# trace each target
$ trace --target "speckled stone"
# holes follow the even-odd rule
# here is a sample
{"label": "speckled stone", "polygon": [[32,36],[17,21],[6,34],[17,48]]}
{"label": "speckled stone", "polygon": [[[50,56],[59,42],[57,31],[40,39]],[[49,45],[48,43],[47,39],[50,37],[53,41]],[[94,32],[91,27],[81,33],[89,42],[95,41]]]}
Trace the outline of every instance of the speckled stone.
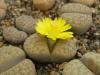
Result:
{"label": "speckled stone", "polygon": [[71,0],[71,2],[79,3],[91,6],[92,5],[98,0]]}
{"label": "speckled stone", "polygon": [[17,30],[15,27],[10,27],[12,26],[8,27],[3,29],[3,35],[4,39],[10,43],[14,44],[18,44],[23,42],[27,37],[27,34],[25,32]]}
{"label": "speckled stone", "polygon": [[33,0],[33,2],[34,6],[40,10],[44,11],[50,9],[54,6],[55,2],[55,0]]}
{"label": "speckled stone", "polygon": [[2,72],[10,68],[18,63],[24,59],[25,59],[25,54],[23,50],[17,47],[11,46],[4,46],[0,48],[0,72]]}
{"label": "speckled stone", "polygon": [[6,5],[5,0],[0,0],[0,19],[4,18],[6,14],[7,7],[7,3]]}
{"label": "speckled stone", "polygon": [[72,30],[74,33],[79,35],[85,33],[90,27],[93,23],[92,21],[92,17],[93,16],[84,14],[76,13],[65,13],[60,16],[65,19],[68,23],[72,25]]}
{"label": "speckled stone", "polygon": [[36,72],[35,65],[32,63],[33,62],[28,59],[26,59],[22,61],[16,65],[6,71],[2,73],[0,73],[0,75],[37,75]]}
{"label": "speckled stone", "polygon": [[69,4],[65,4],[58,10],[58,14],[69,13],[76,13],[87,14],[91,15],[92,13],[92,9],[85,5],[76,3],[67,3]]}
{"label": "speckled stone", "polygon": [[54,47],[52,52],[51,55],[52,62],[60,63],[65,61],[69,61],[68,60],[73,58],[76,54],[77,50],[77,41],[74,37],[73,39],[65,40],[58,40],[55,46]]}
{"label": "speckled stone", "polygon": [[49,62],[50,60],[50,53],[47,45],[46,38],[43,37],[35,33],[36,34],[34,34],[27,38],[24,44],[24,48],[29,57],[38,62]]}
{"label": "speckled stone", "polygon": [[95,75],[100,75],[100,54],[99,53],[89,52],[84,55],[83,56],[81,59],[81,60],[91,71],[95,73]]}
{"label": "speckled stone", "polygon": [[36,20],[31,17],[33,16],[23,15],[21,16],[16,18],[16,27],[21,30],[29,34],[35,33],[34,32],[34,31]]}
{"label": "speckled stone", "polygon": [[70,63],[65,64],[64,69],[62,75],[96,75],[92,73],[80,60],[75,59],[69,62]]}

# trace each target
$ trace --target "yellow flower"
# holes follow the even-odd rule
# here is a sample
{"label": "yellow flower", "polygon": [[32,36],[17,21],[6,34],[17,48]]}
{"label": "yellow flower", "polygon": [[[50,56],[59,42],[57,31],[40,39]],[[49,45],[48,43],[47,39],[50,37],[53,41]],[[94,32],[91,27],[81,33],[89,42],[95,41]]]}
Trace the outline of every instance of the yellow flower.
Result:
{"label": "yellow flower", "polygon": [[36,31],[42,35],[44,35],[53,40],[60,39],[68,39],[73,37],[73,32],[67,31],[67,30],[71,29],[71,25],[70,24],[66,24],[66,21],[64,19],[60,18],[56,18],[53,20],[50,18],[41,18],[43,19],[39,20],[36,26]]}

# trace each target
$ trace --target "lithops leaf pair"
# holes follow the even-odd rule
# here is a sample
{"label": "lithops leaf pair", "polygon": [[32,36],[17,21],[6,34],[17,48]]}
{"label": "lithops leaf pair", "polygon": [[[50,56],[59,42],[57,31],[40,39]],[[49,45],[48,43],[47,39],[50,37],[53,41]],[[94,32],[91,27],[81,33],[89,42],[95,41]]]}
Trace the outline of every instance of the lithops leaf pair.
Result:
{"label": "lithops leaf pair", "polygon": [[[64,69],[62,73],[62,75],[85,75],[83,74],[90,75],[100,75],[100,54],[92,52],[87,52],[89,53],[84,54],[82,58],[80,60],[78,59],[71,60],[69,63],[65,64]],[[97,58],[98,58],[98,59],[97,60]]]}
{"label": "lithops leaf pair", "polygon": [[26,56],[23,50],[17,47],[13,46],[4,46],[0,48],[0,75],[23,75],[21,74],[28,75],[36,75],[36,73],[35,66],[31,60],[27,59],[26,60]]}
{"label": "lithops leaf pair", "polygon": [[19,30],[14,27],[10,26],[11,27],[7,27],[3,29],[3,36],[5,40],[13,44],[17,44],[21,43],[27,38],[27,34],[24,32]]}
{"label": "lithops leaf pair", "polygon": [[85,5],[76,3],[67,3],[69,4],[65,4],[58,10],[58,14],[63,18],[70,24],[72,25],[72,30],[74,33],[79,35],[85,33],[90,27],[93,23],[92,22],[92,9]]}
{"label": "lithops leaf pair", "polygon": [[49,49],[47,38],[46,38],[43,36],[39,34],[35,33],[36,34],[33,34],[25,40],[24,45],[24,49],[28,56],[35,61],[40,62],[51,62],[60,63],[65,61],[69,61],[68,60],[73,58],[76,54],[77,49],[76,42],[77,42],[75,38],[68,40],[61,40],[57,41],[57,42],[52,49],[51,51],[50,48]]}

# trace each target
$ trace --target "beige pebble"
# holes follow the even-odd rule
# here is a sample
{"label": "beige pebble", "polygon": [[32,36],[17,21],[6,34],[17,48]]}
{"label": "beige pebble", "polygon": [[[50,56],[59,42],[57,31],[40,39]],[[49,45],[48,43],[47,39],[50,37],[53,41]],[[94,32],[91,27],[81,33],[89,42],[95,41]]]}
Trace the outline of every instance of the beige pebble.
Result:
{"label": "beige pebble", "polygon": [[40,10],[44,11],[50,9],[54,6],[55,2],[55,0],[33,0],[33,2],[34,6]]}

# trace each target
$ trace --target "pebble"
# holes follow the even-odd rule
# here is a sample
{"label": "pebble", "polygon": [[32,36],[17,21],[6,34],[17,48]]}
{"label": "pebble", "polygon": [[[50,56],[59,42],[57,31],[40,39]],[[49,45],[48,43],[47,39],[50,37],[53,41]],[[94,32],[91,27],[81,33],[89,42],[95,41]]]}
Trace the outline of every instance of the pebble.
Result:
{"label": "pebble", "polygon": [[37,75],[36,72],[35,66],[33,62],[32,64],[32,61],[28,59],[26,59],[22,61],[16,65],[6,71],[2,73],[0,73],[0,75]]}
{"label": "pebble", "polygon": [[71,2],[79,3],[91,6],[92,5],[98,0],[71,0]]}
{"label": "pebble", "polygon": [[55,0],[33,0],[33,2],[34,6],[40,10],[45,11],[50,9],[54,6],[55,2]]}
{"label": "pebble", "polygon": [[92,20],[92,16],[84,14],[76,13],[65,13],[60,16],[65,19],[68,23],[72,25],[72,31],[76,34],[80,35],[86,32],[90,27],[93,23]]}
{"label": "pebble", "polygon": [[29,34],[35,33],[34,32],[36,20],[31,17],[33,16],[23,15],[21,16],[16,18],[16,27],[21,30]]}
{"label": "pebble", "polygon": [[96,74],[94,75],[100,75],[100,54],[99,53],[89,52],[85,54],[84,54],[82,58],[81,59],[82,62],[94,73]]}
{"label": "pebble", "polygon": [[50,62],[50,53],[47,45],[46,38],[45,38],[41,36],[36,33],[32,35],[25,40],[24,44],[24,48],[29,57],[38,62]]}
{"label": "pebble", "polygon": [[4,39],[10,43],[14,44],[18,44],[23,42],[27,37],[27,34],[25,32],[17,30],[15,27],[9,26],[11,27],[7,27],[3,29],[3,35]]}
{"label": "pebble", "polygon": [[74,37],[73,39],[65,40],[58,40],[55,46],[54,47],[52,52],[51,53],[51,58],[52,62],[60,63],[65,61],[69,61],[68,60],[73,58],[76,54],[77,50],[77,41]]}
{"label": "pebble", "polygon": [[57,72],[55,71],[53,71],[49,73],[51,74],[49,75],[61,75]]}
{"label": "pebble", "polygon": [[0,48],[0,73],[10,68],[18,63],[24,59],[25,59],[25,54],[23,50],[17,47],[11,46],[4,46]]}
{"label": "pebble", "polygon": [[92,8],[89,7],[85,5],[77,3],[66,3],[68,4],[64,4],[58,11],[58,15],[59,13],[60,15],[64,13],[78,13],[85,14],[92,15],[92,11],[93,13]]}
{"label": "pebble", "polygon": [[75,59],[71,61],[64,66],[64,69],[62,75],[96,75],[92,73],[80,60],[76,59]]}
{"label": "pebble", "polygon": [[7,3],[6,5],[5,0],[0,0],[0,19],[4,18],[6,14],[7,7]]}

